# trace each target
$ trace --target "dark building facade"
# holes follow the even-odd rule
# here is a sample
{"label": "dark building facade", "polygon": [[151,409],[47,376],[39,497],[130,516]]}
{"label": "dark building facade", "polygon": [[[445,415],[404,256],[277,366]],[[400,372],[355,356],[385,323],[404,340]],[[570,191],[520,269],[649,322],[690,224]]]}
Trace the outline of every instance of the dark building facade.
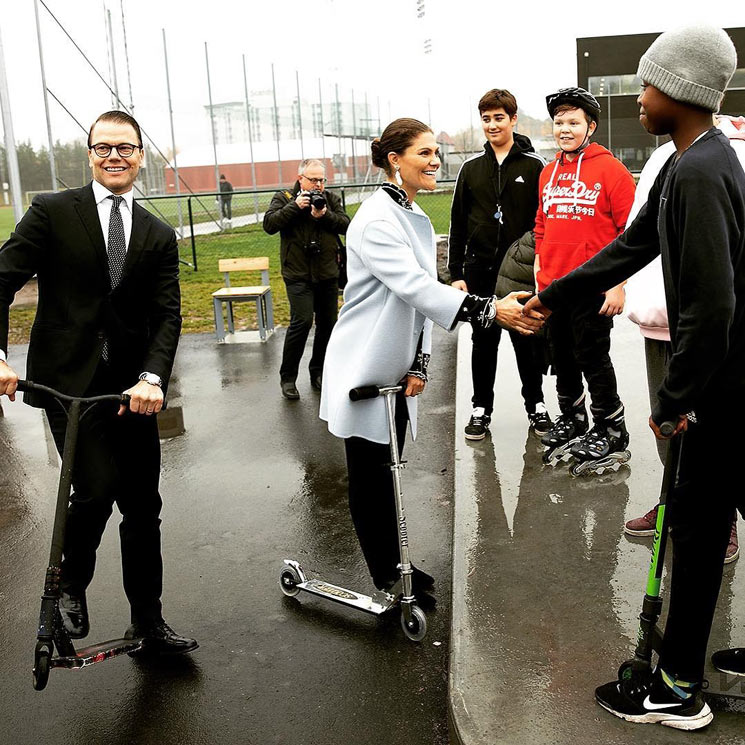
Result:
{"label": "dark building facade", "polygon": [[[637,100],[641,82],[635,75],[640,57],[660,33],[641,34],[582,38],[577,39],[577,71],[578,85],[590,91],[599,101],[602,109],[601,118],[594,140],[607,147],[633,172],[640,170],[654,149],[668,139],[651,136],[639,124]],[[724,97],[721,113],[732,115],[745,115],[745,28],[726,28],[737,50],[739,66]]]}

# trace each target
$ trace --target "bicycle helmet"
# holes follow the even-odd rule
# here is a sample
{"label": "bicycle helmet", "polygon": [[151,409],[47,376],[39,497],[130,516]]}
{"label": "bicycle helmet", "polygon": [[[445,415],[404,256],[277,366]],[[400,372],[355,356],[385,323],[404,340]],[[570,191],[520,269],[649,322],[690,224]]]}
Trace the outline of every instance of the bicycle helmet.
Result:
{"label": "bicycle helmet", "polygon": [[573,107],[582,109],[594,121],[598,124],[601,111],[600,106],[596,98],[583,88],[575,87],[568,87],[546,96],[546,103],[549,115],[553,118],[558,107],[562,105],[569,105]]}

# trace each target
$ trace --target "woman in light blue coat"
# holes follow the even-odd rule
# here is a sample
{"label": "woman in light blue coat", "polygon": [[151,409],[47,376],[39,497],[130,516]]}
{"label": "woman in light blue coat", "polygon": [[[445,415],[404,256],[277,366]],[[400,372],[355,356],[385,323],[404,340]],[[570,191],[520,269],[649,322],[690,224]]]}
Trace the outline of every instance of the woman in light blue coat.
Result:
{"label": "woman in light blue coat", "polygon": [[[345,440],[349,480],[350,511],[374,584],[380,589],[390,588],[398,578],[397,566],[399,559],[395,503],[391,473],[386,464],[390,461],[389,436],[383,398],[351,402],[348,391],[357,386],[404,383],[405,389],[396,399],[396,425],[399,447],[402,451],[408,422],[416,437],[417,397],[425,388],[433,322],[450,331],[459,321],[479,319],[486,327],[496,320],[530,334],[541,322],[522,317],[517,292],[501,301],[473,296],[436,281],[436,238],[429,218],[414,201],[419,189],[434,190],[440,162],[436,139],[428,126],[414,119],[397,119],[372,144],[372,162],[387,173],[387,181],[361,205],[347,232],[347,262],[348,278],[343,305],[327,349],[323,374],[320,415],[327,422],[330,432]],[[416,593],[432,589],[433,579],[415,568],[413,579]]]}

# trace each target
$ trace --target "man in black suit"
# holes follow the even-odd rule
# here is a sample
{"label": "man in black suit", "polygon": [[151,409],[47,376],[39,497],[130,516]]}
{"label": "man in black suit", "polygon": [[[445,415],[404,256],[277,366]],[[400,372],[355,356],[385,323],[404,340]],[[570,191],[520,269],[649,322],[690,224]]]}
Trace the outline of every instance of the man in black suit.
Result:
{"label": "man in black suit", "polygon": [[[88,152],[93,181],[83,188],[36,196],[31,206],[0,251],[0,392],[14,401],[18,376],[7,363],[9,306],[16,292],[34,275],[38,276],[39,300],[27,357],[27,378],[76,397],[124,391],[131,396],[129,410],[97,406],[81,420],[66,529],[62,570],[60,608],[66,628],[74,639],[86,637],[89,627],[85,591],[94,574],[96,551],[115,502],[122,515],[120,530],[124,589],[131,606],[131,624],[125,636],[144,638],[143,650],[161,654],[185,653],[197,648],[197,641],[176,634],[165,622],[161,613],[162,561],[160,546],[160,447],[155,414],[161,411],[181,329],[177,242],[173,230],[133,202],[133,186],[144,157],[139,124],[125,112],[113,111],[100,115],[89,131]],[[58,406],[40,395],[25,395],[26,404],[45,408],[59,451],[64,446],[66,418]]]}

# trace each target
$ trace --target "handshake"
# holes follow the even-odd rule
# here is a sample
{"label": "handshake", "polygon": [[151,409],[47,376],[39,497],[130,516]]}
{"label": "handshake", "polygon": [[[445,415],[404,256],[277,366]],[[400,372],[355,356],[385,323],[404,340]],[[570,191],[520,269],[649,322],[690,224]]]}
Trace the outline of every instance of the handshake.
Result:
{"label": "handshake", "polygon": [[530,292],[512,292],[500,300],[494,295],[490,297],[483,297],[467,294],[456,320],[472,322],[484,328],[488,328],[495,322],[506,328],[515,330],[524,335],[531,335],[541,329],[550,313]]}

